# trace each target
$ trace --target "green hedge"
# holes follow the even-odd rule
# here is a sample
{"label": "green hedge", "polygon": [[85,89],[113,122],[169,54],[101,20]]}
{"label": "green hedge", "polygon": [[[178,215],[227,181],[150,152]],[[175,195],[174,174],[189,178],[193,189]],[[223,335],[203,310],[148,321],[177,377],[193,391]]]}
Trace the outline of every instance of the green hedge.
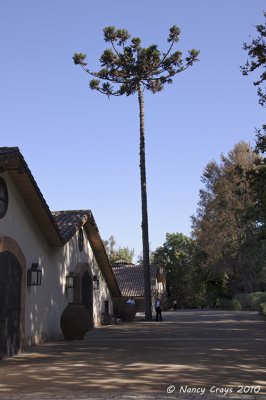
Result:
{"label": "green hedge", "polygon": [[240,310],[251,311],[257,311],[261,310],[261,304],[266,304],[266,292],[255,292],[253,293],[240,293],[236,295],[235,295],[233,299],[224,298],[220,298],[218,301],[218,306],[223,309],[229,310],[242,311]]}
{"label": "green hedge", "polygon": [[233,298],[237,300],[238,300],[241,305],[242,309],[243,310],[254,311],[258,311],[261,303],[266,303],[266,292],[256,292],[252,293],[242,293],[238,294]]}
{"label": "green hedge", "polygon": [[219,300],[219,304],[221,308],[226,310],[241,311],[242,309],[241,303],[237,299],[233,298],[234,299],[228,299],[220,298]]}

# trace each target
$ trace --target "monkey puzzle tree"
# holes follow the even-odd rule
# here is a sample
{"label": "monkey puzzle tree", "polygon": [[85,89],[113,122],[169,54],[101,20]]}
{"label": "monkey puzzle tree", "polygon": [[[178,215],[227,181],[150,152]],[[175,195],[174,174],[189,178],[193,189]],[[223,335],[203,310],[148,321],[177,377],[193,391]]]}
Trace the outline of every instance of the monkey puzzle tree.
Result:
{"label": "monkey puzzle tree", "polygon": [[75,53],[73,57],[74,63],[81,66],[85,72],[94,77],[90,82],[90,88],[108,96],[116,96],[138,94],[140,130],[140,166],[141,188],[142,218],[142,233],[144,280],[145,306],[145,316],[148,320],[152,318],[151,303],[150,280],[149,244],[146,177],[145,150],[144,111],[144,97],[143,93],[144,89],[156,93],[162,90],[165,84],[169,84],[173,82],[173,78],[176,74],[185,70],[194,63],[197,59],[199,51],[193,49],[188,52],[188,56],[183,60],[181,51],[172,51],[174,44],[178,42],[180,35],[180,31],[178,27],[174,26],[170,28],[168,39],[169,47],[165,54],[159,51],[157,45],[152,45],[146,48],[141,47],[141,39],[137,37],[133,38],[129,41],[131,36],[126,29],[117,29],[112,26],[104,28],[104,40],[111,44],[111,48],[106,49],[102,54],[99,60],[102,68],[96,73],[87,68],[86,55],[81,53]]}

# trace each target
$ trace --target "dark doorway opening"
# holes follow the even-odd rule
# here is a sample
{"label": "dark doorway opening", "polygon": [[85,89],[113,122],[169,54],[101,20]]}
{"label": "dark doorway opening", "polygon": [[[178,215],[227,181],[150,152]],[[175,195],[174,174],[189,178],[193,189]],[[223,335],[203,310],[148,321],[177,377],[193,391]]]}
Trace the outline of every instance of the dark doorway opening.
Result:
{"label": "dark doorway opening", "polygon": [[1,253],[0,254],[0,358],[10,357],[18,353],[20,346],[20,317],[21,295],[21,280],[22,272],[20,264],[15,255],[10,252],[6,251]]}
{"label": "dark doorway opening", "polygon": [[86,308],[88,312],[89,316],[89,328],[93,328],[93,286],[92,279],[88,271],[83,272],[82,281],[82,303]]}

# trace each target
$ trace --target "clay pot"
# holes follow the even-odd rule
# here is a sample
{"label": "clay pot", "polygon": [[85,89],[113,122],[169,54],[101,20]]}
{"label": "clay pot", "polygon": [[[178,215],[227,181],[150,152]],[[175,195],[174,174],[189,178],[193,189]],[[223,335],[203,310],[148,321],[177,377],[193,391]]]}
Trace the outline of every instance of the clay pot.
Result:
{"label": "clay pot", "polygon": [[131,304],[123,304],[121,308],[120,309],[120,316],[122,321],[125,322],[131,322],[134,320],[136,313],[136,306]]}
{"label": "clay pot", "polygon": [[89,315],[87,310],[83,304],[77,303],[68,303],[68,304],[62,313],[60,320],[60,326],[62,330],[65,340],[82,340],[89,329]]}

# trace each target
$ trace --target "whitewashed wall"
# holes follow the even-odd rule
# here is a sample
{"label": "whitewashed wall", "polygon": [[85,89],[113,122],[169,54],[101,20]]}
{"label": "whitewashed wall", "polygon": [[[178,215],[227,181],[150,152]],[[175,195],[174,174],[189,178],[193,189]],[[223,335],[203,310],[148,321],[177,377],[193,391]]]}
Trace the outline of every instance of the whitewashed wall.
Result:
{"label": "whitewashed wall", "polygon": [[25,334],[26,342],[38,342],[56,338],[61,335],[60,322],[60,317],[64,309],[68,303],[73,301],[73,289],[65,289],[65,276],[70,271],[75,271],[78,266],[85,263],[89,265],[90,276],[97,275],[100,280],[100,290],[93,292],[93,306],[94,326],[100,325],[100,318],[101,314],[104,310],[104,301],[108,300],[112,311],[112,299],[107,285],[100,271],[93,255],[92,250],[84,232],[84,249],[80,252],[78,245],[78,233],[63,247],[54,248],[50,247],[40,229],[23,200],[20,194],[7,173],[1,174],[7,185],[9,196],[9,205],[7,213],[4,218],[0,219],[0,236],[7,236],[16,241],[25,256],[28,270],[33,262],[37,262],[42,270],[42,285],[27,287],[26,295],[25,316]]}

